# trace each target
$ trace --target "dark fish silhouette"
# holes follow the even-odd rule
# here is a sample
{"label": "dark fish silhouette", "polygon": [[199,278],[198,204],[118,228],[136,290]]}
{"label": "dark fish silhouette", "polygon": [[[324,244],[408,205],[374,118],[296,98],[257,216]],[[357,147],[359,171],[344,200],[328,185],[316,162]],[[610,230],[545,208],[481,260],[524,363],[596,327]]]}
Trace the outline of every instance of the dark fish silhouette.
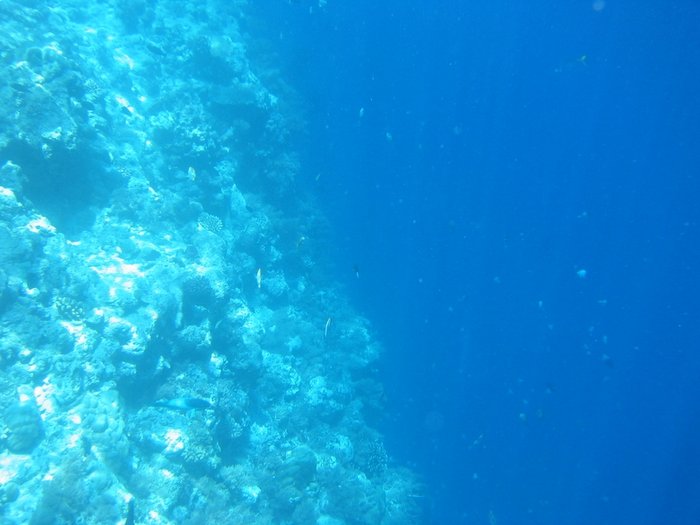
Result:
{"label": "dark fish silhouette", "polygon": [[134,497],[130,498],[127,504],[127,516],[124,525],[135,525]]}

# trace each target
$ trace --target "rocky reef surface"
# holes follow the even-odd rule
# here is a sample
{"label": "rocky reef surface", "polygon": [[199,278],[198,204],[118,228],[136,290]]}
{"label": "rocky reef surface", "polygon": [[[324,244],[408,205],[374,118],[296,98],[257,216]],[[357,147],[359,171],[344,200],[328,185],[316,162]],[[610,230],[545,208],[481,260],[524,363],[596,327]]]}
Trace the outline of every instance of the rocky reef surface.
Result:
{"label": "rocky reef surface", "polygon": [[0,524],[100,524],[126,522],[144,524],[408,524],[419,522],[420,489],[413,473],[392,463],[381,434],[371,425],[382,409],[382,389],[372,368],[380,349],[365,320],[354,311],[323,270],[323,217],[294,184],[301,167],[290,141],[297,120],[285,100],[291,91],[275,71],[266,71],[249,50],[253,37],[242,34],[246,18],[244,1],[113,0],[48,2],[3,0],[0,4],[0,76],[0,265]]}

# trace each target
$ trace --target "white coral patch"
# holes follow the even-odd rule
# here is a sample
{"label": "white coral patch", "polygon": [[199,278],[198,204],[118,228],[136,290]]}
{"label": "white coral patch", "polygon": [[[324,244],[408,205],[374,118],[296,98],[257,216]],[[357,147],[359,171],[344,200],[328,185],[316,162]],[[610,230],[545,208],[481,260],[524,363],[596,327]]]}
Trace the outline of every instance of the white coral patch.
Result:
{"label": "white coral patch", "polygon": [[210,374],[215,377],[220,377],[225,366],[227,361],[226,357],[221,355],[214,352],[210,356],[209,366],[208,366]]}
{"label": "white coral patch", "polygon": [[185,437],[181,431],[177,429],[168,429],[165,434],[166,448],[165,453],[175,453],[180,451],[184,449],[185,445]]}
{"label": "white coral patch", "polygon": [[286,345],[290,353],[302,347],[302,341],[298,334],[288,339]]}
{"label": "white coral patch", "polygon": [[[129,264],[122,259],[117,255],[115,254],[108,259],[113,263],[103,267],[93,266],[89,268],[100,275],[135,275],[139,277],[146,276],[140,269],[140,265],[135,263]],[[91,262],[97,258],[93,256],[89,258],[89,262]]]}
{"label": "white coral patch", "polygon": [[58,55],[63,55],[63,51],[61,50],[59,45],[57,41],[53,41],[48,45],[44,47],[44,52],[51,51]]}
{"label": "white coral patch", "polygon": [[4,187],[0,186],[0,198],[13,202],[13,203],[16,202],[16,197],[14,193],[11,189]]}
{"label": "white coral patch", "polygon": [[42,133],[42,137],[48,140],[59,141],[61,138],[63,133],[61,125],[53,130],[48,132]]}
{"label": "white coral patch", "polygon": [[44,232],[52,234],[56,232],[56,228],[52,225],[46,217],[42,216],[38,216],[27,223],[26,227],[30,232],[35,233],[42,233]]}
{"label": "white coral patch", "polygon": [[133,280],[129,279],[121,281],[122,289],[132,294],[135,288],[135,284]]}
{"label": "white coral patch", "polygon": [[30,464],[31,456],[27,455],[7,454],[3,454],[0,458],[0,486],[4,485],[12,480],[24,469]]}
{"label": "white coral patch", "polygon": [[45,419],[47,414],[52,414],[55,410],[53,399],[52,399],[55,393],[55,386],[50,381],[50,377],[45,377],[43,384],[34,388],[34,395],[36,402],[40,409],[42,419]]}
{"label": "white coral patch", "polygon": [[61,321],[60,324],[74,339],[75,346],[83,349],[87,348],[88,340],[88,335],[86,331],[84,326],[80,323],[74,323],[66,321]]}
{"label": "white coral patch", "polygon": [[144,278],[146,274],[137,263],[127,263],[117,253],[107,257],[104,252],[88,258],[88,263],[93,263],[90,269],[99,275],[102,279],[109,287],[109,295],[112,300],[117,299],[119,292],[125,292],[130,295],[135,291],[136,286],[136,282],[134,278]]}
{"label": "white coral patch", "polygon": [[120,49],[115,50],[114,58],[117,63],[127,66],[131,70],[135,69],[136,64],[134,60]]}
{"label": "white coral patch", "polygon": [[266,332],[265,328],[262,322],[257,318],[252,315],[250,315],[246,320],[243,325],[244,329],[248,332],[254,335],[260,335]]}
{"label": "white coral patch", "polygon": [[81,445],[82,434],[81,432],[77,432],[77,433],[70,434],[67,439],[67,448],[75,448]]}
{"label": "white coral patch", "polygon": [[119,95],[118,94],[115,98],[116,102],[130,113],[134,115],[135,111],[134,107],[130,105],[129,101],[125,98]]}
{"label": "white coral patch", "polygon": [[317,406],[325,403],[332,398],[333,392],[327,388],[327,384],[325,378],[321,376],[316,376],[309,381],[309,388],[306,394],[306,397],[309,403],[313,406]]}
{"label": "white coral patch", "polygon": [[37,288],[33,288],[25,287],[23,291],[28,297],[38,297],[40,294],[40,290]]}
{"label": "white coral patch", "polygon": [[261,488],[256,485],[249,485],[241,488],[242,494],[245,501],[252,504],[256,502],[261,492]]}
{"label": "white coral patch", "polygon": [[274,435],[269,428],[269,427],[255,423],[250,426],[250,442],[256,445],[261,445],[272,439]]}
{"label": "white coral patch", "polygon": [[236,309],[232,314],[233,318],[238,319],[243,319],[251,315],[251,312],[247,305],[242,305]]}

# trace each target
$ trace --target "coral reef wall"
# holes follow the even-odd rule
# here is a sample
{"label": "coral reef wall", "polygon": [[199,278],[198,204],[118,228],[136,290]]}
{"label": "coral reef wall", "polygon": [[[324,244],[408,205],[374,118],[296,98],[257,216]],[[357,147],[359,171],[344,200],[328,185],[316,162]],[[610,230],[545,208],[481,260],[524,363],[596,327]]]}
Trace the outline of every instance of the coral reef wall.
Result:
{"label": "coral reef wall", "polygon": [[123,522],[146,524],[407,524],[419,522],[420,487],[412,473],[392,463],[373,422],[381,411],[382,391],[371,365],[380,352],[366,321],[355,313],[323,270],[323,219],[294,183],[300,166],[289,140],[296,119],[285,98],[289,90],[277,73],[263,71],[249,51],[252,37],[244,35],[245,3],[236,1],[116,0],[46,2],[0,1],[0,76],[0,260],[0,524],[99,524]]}

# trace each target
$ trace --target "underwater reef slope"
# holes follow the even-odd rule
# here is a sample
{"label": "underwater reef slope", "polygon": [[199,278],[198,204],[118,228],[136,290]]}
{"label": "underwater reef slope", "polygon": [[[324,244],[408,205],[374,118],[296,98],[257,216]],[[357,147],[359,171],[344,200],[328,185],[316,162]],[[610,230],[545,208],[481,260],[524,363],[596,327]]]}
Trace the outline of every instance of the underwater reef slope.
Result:
{"label": "underwater reef slope", "polygon": [[253,37],[242,35],[245,2],[112,0],[93,2],[4,1],[0,3],[0,76],[0,273],[0,524],[99,524],[123,522],[142,524],[407,524],[420,522],[420,487],[413,473],[392,463],[381,434],[371,425],[381,412],[382,390],[371,367],[380,350],[365,319],[357,315],[324,272],[321,255],[323,219],[294,183],[301,168],[289,140],[295,118],[284,99],[288,89],[275,72],[262,69],[248,50]]}

